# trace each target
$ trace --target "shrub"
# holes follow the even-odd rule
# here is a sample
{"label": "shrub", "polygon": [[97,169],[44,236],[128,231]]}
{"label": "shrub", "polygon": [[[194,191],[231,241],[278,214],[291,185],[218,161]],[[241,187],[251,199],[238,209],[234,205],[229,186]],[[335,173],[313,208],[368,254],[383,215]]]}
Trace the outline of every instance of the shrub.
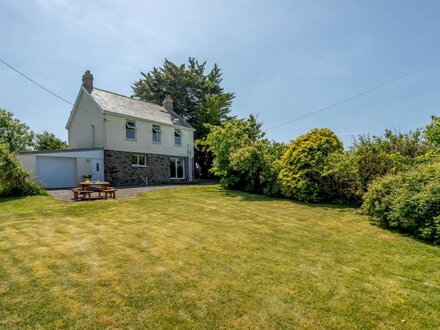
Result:
{"label": "shrub", "polygon": [[289,146],[281,160],[281,169],[278,177],[282,194],[287,197],[301,201],[312,202],[326,201],[331,198],[327,194],[326,180],[324,173],[327,163],[329,155],[335,152],[343,152],[343,144],[331,130],[325,128],[323,129],[314,129],[294,140]]}
{"label": "shrub", "polygon": [[422,130],[418,129],[407,133],[394,132],[390,130],[386,130],[383,137],[364,135],[355,140],[350,151],[354,154],[353,160],[356,164],[360,182],[364,191],[366,191],[369,184],[376,179],[394,171],[394,172],[406,169],[417,163],[417,158],[422,157],[428,150],[428,145],[423,138]]}
{"label": "shrub", "polygon": [[363,209],[378,224],[387,228],[393,228],[410,234],[415,237],[431,241],[436,243],[440,243],[440,162],[417,165],[409,171],[388,175],[372,183],[364,197]]}
{"label": "shrub", "polygon": [[266,139],[241,148],[232,153],[231,158],[231,166],[234,170],[236,174],[240,179],[237,183],[235,188],[241,189],[249,192],[260,193],[272,196],[280,195],[280,189],[277,180],[279,169],[279,158],[286,148],[284,144],[268,142]]}
{"label": "shrub", "polygon": [[32,180],[29,173],[24,169],[19,161],[14,154],[11,153],[5,145],[0,144],[0,196],[17,196],[40,195],[45,195],[48,193]]}
{"label": "shrub", "polygon": [[225,122],[220,126],[209,126],[210,132],[205,139],[197,142],[204,147],[206,151],[212,152],[214,156],[212,167],[210,171],[216,176],[221,178],[221,182],[223,186],[231,188],[237,188],[243,185],[241,176],[234,168],[231,164],[231,156],[241,148],[252,145],[261,139],[264,135],[261,130],[261,125],[254,116],[250,115],[248,119],[240,119],[232,118]]}
{"label": "shrub", "polygon": [[334,153],[329,155],[323,176],[326,181],[325,188],[326,186],[326,194],[333,202],[344,204],[351,204],[360,205],[362,201],[363,189],[361,178],[357,164],[358,160],[356,156],[353,152],[341,152],[339,153]]}
{"label": "shrub", "polygon": [[[214,158],[212,166],[210,170],[214,175],[221,178],[221,183],[224,187],[241,189],[246,185],[242,171],[237,171],[232,164],[232,157],[240,149],[252,145],[258,141],[261,141],[264,134],[261,130],[261,125],[252,114],[246,119],[240,119],[232,118],[226,121],[220,126],[216,126],[208,125],[210,131],[204,140],[197,141],[197,143],[213,154]],[[256,156],[254,152],[252,157]]]}

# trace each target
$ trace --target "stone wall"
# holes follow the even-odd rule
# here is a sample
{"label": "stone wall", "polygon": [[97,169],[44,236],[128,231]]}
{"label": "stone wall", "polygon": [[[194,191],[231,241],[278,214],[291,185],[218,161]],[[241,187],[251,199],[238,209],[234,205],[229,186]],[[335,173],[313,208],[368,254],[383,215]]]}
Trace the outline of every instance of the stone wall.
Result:
{"label": "stone wall", "polygon": [[[170,158],[177,158],[174,156],[155,154],[148,154],[108,150],[104,150],[104,174],[105,180],[116,186],[130,186],[145,185],[138,173],[143,177],[147,176],[149,184],[154,184],[176,182],[188,182],[188,157],[180,157],[184,158],[185,168],[185,179],[180,180],[170,179]],[[132,155],[146,155],[146,163],[147,167],[136,167],[132,166]]]}

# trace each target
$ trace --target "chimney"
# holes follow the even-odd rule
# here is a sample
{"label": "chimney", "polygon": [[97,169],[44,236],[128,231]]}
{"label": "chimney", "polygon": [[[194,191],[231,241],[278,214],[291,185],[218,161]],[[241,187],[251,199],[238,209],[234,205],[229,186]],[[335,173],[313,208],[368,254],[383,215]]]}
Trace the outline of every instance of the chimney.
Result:
{"label": "chimney", "polygon": [[89,93],[91,93],[93,89],[93,76],[90,72],[90,70],[87,70],[84,74],[82,78],[82,84]]}
{"label": "chimney", "polygon": [[167,111],[173,111],[173,100],[170,95],[166,95],[163,101],[162,100],[162,104]]}

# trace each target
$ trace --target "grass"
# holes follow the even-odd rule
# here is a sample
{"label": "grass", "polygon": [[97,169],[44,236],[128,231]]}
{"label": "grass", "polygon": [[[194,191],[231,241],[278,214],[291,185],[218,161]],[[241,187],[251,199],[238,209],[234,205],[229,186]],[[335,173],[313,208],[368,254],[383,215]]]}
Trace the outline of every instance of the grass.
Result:
{"label": "grass", "polygon": [[74,203],[65,203],[46,197],[0,200],[0,328],[153,328],[288,328],[331,329],[370,328],[435,329],[440,323],[440,249],[374,226],[355,209],[305,205],[288,201],[223,190],[215,185],[149,192],[129,199]]}

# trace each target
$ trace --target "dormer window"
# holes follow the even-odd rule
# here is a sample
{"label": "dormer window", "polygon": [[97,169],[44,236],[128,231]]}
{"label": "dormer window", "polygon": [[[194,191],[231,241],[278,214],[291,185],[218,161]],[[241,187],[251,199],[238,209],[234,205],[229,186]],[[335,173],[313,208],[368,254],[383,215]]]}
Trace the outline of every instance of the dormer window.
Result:
{"label": "dormer window", "polygon": [[181,146],[182,142],[182,133],[180,129],[175,129],[174,132],[174,141],[175,145]]}
{"label": "dormer window", "polygon": [[158,125],[153,125],[152,131],[153,137],[153,143],[161,143],[161,127]]}
{"label": "dormer window", "polygon": [[131,140],[136,140],[136,123],[132,121],[127,121],[126,124],[126,139]]}

